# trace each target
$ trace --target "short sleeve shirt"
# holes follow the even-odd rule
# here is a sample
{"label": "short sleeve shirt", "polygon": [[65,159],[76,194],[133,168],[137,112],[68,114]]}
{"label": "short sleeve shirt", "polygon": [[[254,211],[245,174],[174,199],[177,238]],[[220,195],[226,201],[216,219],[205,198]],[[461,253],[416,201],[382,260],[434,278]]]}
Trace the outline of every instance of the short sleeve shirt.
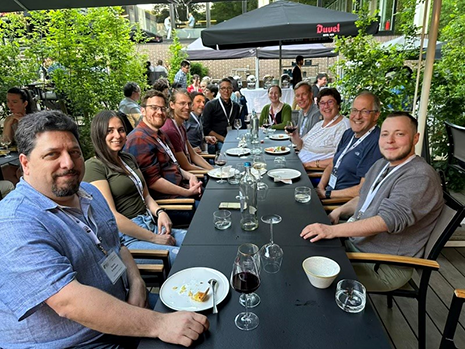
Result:
{"label": "short sleeve shirt", "polygon": [[[106,180],[108,182],[114,203],[115,203],[116,211],[128,218],[131,219],[146,212],[146,208],[144,203],[135,184],[128,175],[122,173],[110,168],[97,158],[94,157],[87,160],[85,164],[86,171],[85,172],[84,181],[91,182],[102,180]],[[144,182],[143,176],[133,156],[130,154],[122,152],[120,156],[125,163],[136,173],[141,181]]]}
{"label": "short sleeve shirt", "polygon": [[186,142],[187,138],[187,133],[185,128],[183,124],[180,126],[176,127],[174,119],[167,119],[165,123],[161,129],[169,138],[173,146],[175,153],[182,152],[184,153],[189,161],[190,163],[190,156],[188,151]]}
{"label": "short sleeve shirt", "polygon": [[[345,154],[337,171],[337,177],[336,188],[330,188],[338,190],[352,187],[359,184],[362,178],[364,178],[369,169],[376,161],[382,157],[379,148],[378,142],[380,134],[380,130],[377,125],[372,132],[354,149]],[[354,143],[356,140],[352,140],[354,133],[351,129],[347,129],[344,133],[340,142],[333,160],[333,166],[336,164],[341,154],[350,142]]]}
{"label": "short sleeve shirt", "polygon": [[[99,264],[105,257],[89,234],[77,225],[73,217],[65,213],[69,209],[62,209],[54,202],[37,191],[22,179],[15,190],[0,202],[0,230],[2,234],[2,242],[0,246],[0,327],[0,348],[61,348],[70,347],[98,338],[102,334],[58,315],[44,302],[75,279],[82,284],[97,288],[121,300],[125,300],[127,283],[126,274],[113,285]],[[82,183],[79,193],[82,211],[79,218],[93,229],[101,240],[106,251],[114,250],[119,254],[120,244],[116,222],[114,217],[100,192],[88,183]]]}

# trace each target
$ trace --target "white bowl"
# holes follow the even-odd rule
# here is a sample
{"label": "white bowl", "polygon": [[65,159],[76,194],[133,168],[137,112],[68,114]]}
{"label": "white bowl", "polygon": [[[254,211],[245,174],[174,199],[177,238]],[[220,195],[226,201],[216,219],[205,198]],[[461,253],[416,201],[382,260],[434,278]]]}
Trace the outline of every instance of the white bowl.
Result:
{"label": "white bowl", "polygon": [[340,266],[336,262],[331,259],[325,257],[319,256],[315,256],[307,258],[303,261],[302,266],[310,282],[314,287],[322,289],[328,288],[336,278],[340,272]]}

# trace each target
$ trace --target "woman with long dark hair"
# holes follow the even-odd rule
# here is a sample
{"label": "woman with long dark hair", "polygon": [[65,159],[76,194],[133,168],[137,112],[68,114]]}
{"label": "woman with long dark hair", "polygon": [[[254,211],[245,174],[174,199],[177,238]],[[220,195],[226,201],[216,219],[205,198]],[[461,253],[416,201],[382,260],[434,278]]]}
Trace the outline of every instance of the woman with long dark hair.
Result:
{"label": "woman with long dark hair", "polygon": [[84,180],[96,186],[105,198],[115,217],[124,244],[130,249],[156,249],[169,250],[171,264],[175,258],[184,238],[186,230],[172,229],[172,223],[167,213],[159,207],[150,195],[143,176],[134,157],[130,154],[122,151],[126,141],[126,133],[122,119],[114,111],[102,111],[95,116],[91,125],[91,137],[96,156],[86,161],[86,171]]}
{"label": "woman with long dark hair", "polygon": [[3,133],[3,137],[13,142],[15,141],[14,134],[17,128],[19,122],[25,115],[33,112],[31,100],[29,94],[24,90],[16,87],[12,87],[7,92],[7,106],[11,113],[11,114],[7,116],[4,122]]}

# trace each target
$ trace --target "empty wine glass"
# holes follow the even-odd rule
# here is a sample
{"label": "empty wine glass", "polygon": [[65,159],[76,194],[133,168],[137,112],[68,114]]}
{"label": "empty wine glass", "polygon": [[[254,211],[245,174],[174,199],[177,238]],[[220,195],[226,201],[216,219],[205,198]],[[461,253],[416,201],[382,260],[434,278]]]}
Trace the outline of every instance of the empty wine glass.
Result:
{"label": "empty wine glass", "polygon": [[264,245],[260,250],[260,254],[262,266],[265,271],[269,273],[277,273],[280,269],[283,257],[283,251],[280,246],[274,243],[273,229],[273,225],[281,222],[282,220],[281,216],[274,214],[265,215],[260,218],[265,223],[270,225],[270,242]]}
{"label": "empty wine glass", "polygon": [[[239,246],[237,253],[237,255],[249,255],[254,258],[257,265],[258,272],[260,272],[261,264],[260,260],[259,247],[254,244],[250,243],[246,243]],[[248,308],[253,308],[260,304],[260,299],[259,295],[254,292],[247,294],[242,294],[239,298],[239,302],[243,307],[247,301]]]}
{"label": "empty wine glass", "polygon": [[[245,294],[249,294],[257,290],[260,285],[260,278],[256,260],[252,255],[246,254],[237,254],[233,266],[230,281],[232,287],[238,292]],[[257,328],[259,324],[259,319],[257,315],[249,311],[248,302],[244,302],[245,311],[238,314],[235,319],[236,326],[241,330],[248,331]]]}
{"label": "empty wine glass", "polygon": [[225,154],[221,152],[217,152],[215,158],[215,164],[217,165],[220,170],[219,172],[220,180],[217,181],[217,183],[224,183],[227,181],[223,179],[223,173],[221,168],[227,163],[227,159]]}
{"label": "empty wine glass", "polygon": [[237,137],[236,139],[238,140],[242,139],[239,136],[239,130],[242,126],[242,122],[241,119],[237,118],[234,121],[234,128],[236,129]]}
{"label": "empty wine glass", "polygon": [[9,147],[11,143],[11,139],[8,137],[4,135],[0,137],[0,142],[1,146],[5,148],[5,158],[11,157],[13,156],[9,155],[10,152]]}

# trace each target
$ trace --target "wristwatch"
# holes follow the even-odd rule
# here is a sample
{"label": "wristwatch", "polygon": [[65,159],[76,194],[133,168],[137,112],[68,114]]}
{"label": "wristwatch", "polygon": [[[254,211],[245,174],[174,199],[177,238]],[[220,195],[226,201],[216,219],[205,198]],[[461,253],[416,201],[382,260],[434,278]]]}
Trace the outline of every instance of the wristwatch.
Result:
{"label": "wristwatch", "polygon": [[158,219],[159,215],[159,213],[163,212],[167,212],[164,210],[166,209],[160,208],[156,211],[155,215]]}
{"label": "wristwatch", "polygon": [[326,199],[330,199],[331,197],[331,190],[327,189],[329,190],[326,190],[325,195]]}

